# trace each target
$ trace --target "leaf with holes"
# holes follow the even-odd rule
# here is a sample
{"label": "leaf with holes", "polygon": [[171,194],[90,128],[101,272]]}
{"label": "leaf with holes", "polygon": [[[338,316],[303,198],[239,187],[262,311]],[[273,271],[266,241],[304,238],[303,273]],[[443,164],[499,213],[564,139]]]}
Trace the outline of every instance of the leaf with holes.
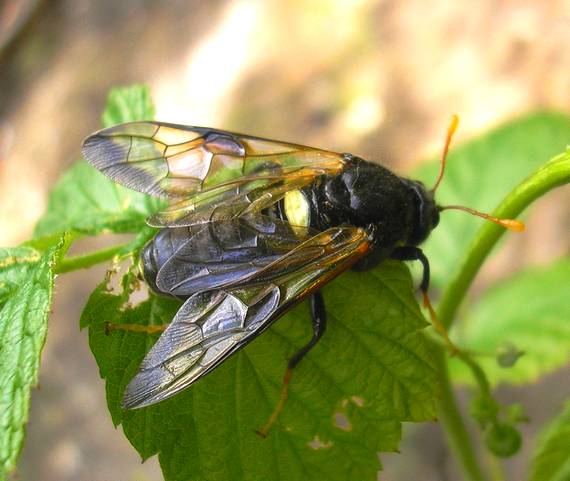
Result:
{"label": "leaf with holes", "polygon": [[[92,235],[105,231],[120,233],[138,231],[146,218],[158,210],[161,201],[123,187],[108,179],[85,161],[80,161],[64,175],[52,192],[49,200],[47,212],[38,223],[35,230],[35,238],[71,230]],[[142,120],[151,120],[154,116],[154,107],[147,87],[134,85],[129,87],[112,89],[102,118],[104,127],[123,122]]]}
{"label": "leaf with holes", "polygon": [[434,420],[437,394],[437,377],[428,344],[421,331],[426,325],[413,296],[411,279],[404,263],[386,262],[380,268],[368,273],[347,272],[323,290],[330,322],[325,336],[295,370],[286,407],[267,439],[263,440],[253,432],[266,421],[277,402],[287,359],[311,337],[311,324],[307,305],[303,303],[279,320],[267,331],[194,385],[171,399],[150,407],[131,411],[121,410],[120,405],[123,391],[154,339],[148,335],[118,331],[105,335],[105,322],[153,324],[169,322],[180,304],[154,296],[133,308],[127,304],[127,294],[113,294],[103,284],[92,294],[82,316],[82,325],[89,327],[90,344],[106,384],[108,405],[115,424],[122,424],[125,434],[144,459],[157,453],[167,481],[248,479],[375,480],[380,467],[378,452],[396,452],[401,435],[401,423]]}

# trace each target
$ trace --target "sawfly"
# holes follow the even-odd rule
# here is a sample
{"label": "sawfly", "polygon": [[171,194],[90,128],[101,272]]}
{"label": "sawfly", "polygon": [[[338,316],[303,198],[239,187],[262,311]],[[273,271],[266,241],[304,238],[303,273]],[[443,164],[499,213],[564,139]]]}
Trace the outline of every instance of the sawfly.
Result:
{"label": "sawfly", "polygon": [[433,188],[428,189],[420,182],[397,176],[386,168],[356,156],[219,130],[149,121],[117,125],[92,134],[84,141],[83,156],[98,170],[116,182],[140,192],[170,199],[169,207],[147,219],[148,224],[160,230],[141,252],[141,264],[144,277],[152,291],[184,301],[177,314],[145,357],[138,372],[125,389],[123,408],[140,408],[167,399],[196,382],[258,336],[288,310],[305,298],[309,298],[313,329],[312,339],[289,359],[278,408],[259,434],[265,435],[285,402],[292,370],[317,343],[326,330],[326,308],[320,288],[347,269],[368,270],[387,259],[418,261],[424,266],[420,288],[428,306],[429,262],[419,246],[438,224],[443,209],[463,209],[518,231],[523,227],[517,221],[497,219],[461,206],[437,206],[434,195],[443,175],[447,151],[458,120],[455,116],[448,130],[439,176]]}

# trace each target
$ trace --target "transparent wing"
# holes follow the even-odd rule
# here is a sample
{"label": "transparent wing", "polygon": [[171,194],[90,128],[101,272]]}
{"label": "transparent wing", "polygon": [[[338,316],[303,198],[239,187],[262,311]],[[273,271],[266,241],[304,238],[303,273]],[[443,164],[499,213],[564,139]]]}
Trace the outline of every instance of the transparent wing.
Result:
{"label": "transparent wing", "polygon": [[124,408],[137,408],[150,405],[170,397],[184,389],[206,374],[261,333],[293,305],[320,288],[367,253],[370,248],[367,234],[363,230],[352,227],[339,227],[330,229],[311,238],[277,260],[252,275],[245,287],[211,290],[192,295],[182,306],[171,323],[143,360],[139,372],[127,386],[123,402]]}
{"label": "transparent wing", "polygon": [[224,203],[233,198],[242,198],[255,191],[255,198],[259,199],[265,191],[288,189],[307,184],[318,175],[339,173],[344,166],[343,155],[299,145],[275,141],[219,130],[154,122],[134,122],[119,125],[102,130],[88,137],[84,142],[82,152],[87,161],[113,180],[135,190],[156,196],[166,196],[177,202],[184,198],[184,204],[178,204],[178,217],[183,206],[185,214]]}
{"label": "transparent wing", "polygon": [[288,191],[302,188],[312,182],[314,177],[310,175],[298,175],[288,177],[284,179],[262,180],[248,180],[240,179],[240,183],[235,183],[231,189],[228,185],[217,186],[209,190],[201,192],[188,199],[172,203],[167,209],[154,215],[146,220],[149,225],[160,228],[167,227],[184,227],[231,219],[248,214],[257,214],[270,207],[282,198]]}
{"label": "transparent wing", "polygon": [[152,260],[147,255],[145,262],[153,266],[157,276],[148,279],[150,269],[146,270],[147,281],[160,292],[180,297],[185,297],[202,291],[238,285],[255,273],[285,255],[317,232],[309,228],[295,227],[281,220],[261,215],[247,215],[229,220],[212,222],[198,228],[167,228],[160,231],[152,242]]}

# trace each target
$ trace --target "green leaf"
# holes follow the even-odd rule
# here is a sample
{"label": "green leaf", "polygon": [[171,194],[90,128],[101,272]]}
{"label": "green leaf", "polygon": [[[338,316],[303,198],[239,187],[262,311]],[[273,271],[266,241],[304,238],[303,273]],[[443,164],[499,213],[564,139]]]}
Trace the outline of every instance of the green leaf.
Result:
{"label": "green leaf", "polygon": [[82,315],[81,326],[89,326],[90,345],[106,383],[108,405],[115,424],[122,424],[125,434],[144,459],[157,453],[167,481],[248,479],[375,480],[380,466],[377,453],[397,450],[401,434],[401,422],[434,420],[437,392],[437,377],[429,345],[420,330],[426,325],[412,294],[412,285],[408,270],[401,262],[386,262],[377,270],[367,273],[347,272],[324,290],[329,320],[326,335],[295,370],[287,403],[276,425],[265,441],[253,433],[267,420],[277,402],[287,359],[311,337],[311,324],[307,306],[303,303],[279,320],[266,332],[189,389],[171,399],[150,407],[127,412],[120,408],[121,394],[153,341],[152,336],[115,330],[105,335],[106,322],[157,324],[170,321],[179,306],[175,301],[154,297],[134,307],[127,305],[127,294],[112,294],[102,285],[93,293]]}
{"label": "green leaf", "polygon": [[[46,214],[39,220],[34,233],[35,237],[46,236],[72,230],[85,234],[94,235],[104,231],[121,233],[138,231],[146,218],[159,209],[161,201],[123,187],[113,182],[84,161],[80,161],[65,174],[51,193]],[[112,89],[102,119],[104,127],[123,122],[153,119],[154,109],[147,86],[135,86]]]}
{"label": "green leaf", "polygon": [[[491,211],[503,197],[546,160],[565,150],[570,138],[570,116],[554,113],[535,113],[513,121],[460,146],[451,148],[444,179],[437,192],[438,204],[445,205],[458,204],[484,211]],[[423,248],[432,263],[432,286],[442,287],[458,268],[465,250],[483,221],[461,212],[447,211],[442,213],[440,225],[433,232]],[[435,161],[422,165],[412,176],[423,181],[429,186],[433,185],[440,163]]]}
{"label": "green leaf", "polygon": [[135,121],[149,120],[153,120],[155,115],[155,108],[151,98],[149,87],[144,85],[133,85],[128,87],[120,87],[111,89],[108,96],[106,107],[101,117],[102,125],[105,128],[119,123]]}
{"label": "green leaf", "polygon": [[0,480],[6,472],[13,470],[23,442],[25,424],[28,418],[31,388],[37,384],[40,356],[45,341],[47,326],[47,319],[51,303],[54,274],[53,267],[60,253],[67,244],[62,240],[58,245],[53,245],[44,252],[28,247],[18,247],[7,249],[0,249],[0,446]]}
{"label": "green leaf", "polygon": [[562,413],[548,425],[541,434],[538,440],[536,450],[531,461],[529,481],[568,481],[570,477],[570,402],[566,404]]}
{"label": "green leaf", "polygon": [[[456,334],[461,346],[477,353],[485,353],[490,355],[477,359],[486,372],[490,382],[494,384],[504,382],[517,384],[535,381],[540,376],[553,371],[570,362],[570,304],[568,300],[568,287],[570,283],[570,259],[563,259],[545,268],[536,268],[525,270],[507,281],[491,287],[479,303],[472,309]],[[494,354],[509,343],[524,353],[511,368],[500,367]],[[472,382],[472,377],[464,364],[454,359],[449,359],[453,379],[458,382]]]}

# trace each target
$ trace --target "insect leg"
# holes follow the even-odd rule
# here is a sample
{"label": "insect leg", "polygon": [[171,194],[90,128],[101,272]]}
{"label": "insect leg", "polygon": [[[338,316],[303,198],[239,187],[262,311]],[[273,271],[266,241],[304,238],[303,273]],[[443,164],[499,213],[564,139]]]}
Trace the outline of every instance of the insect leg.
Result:
{"label": "insect leg", "polygon": [[422,280],[420,284],[420,288],[423,296],[423,304],[430,314],[431,321],[433,326],[436,330],[444,339],[452,354],[456,354],[459,350],[451,340],[445,327],[439,320],[429,298],[428,293],[430,277],[430,270],[429,261],[421,249],[415,246],[403,246],[396,249],[390,256],[393,259],[405,261],[412,261],[416,260],[422,263],[423,269]]}
{"label": "insect leg", "polygon": [[105,334],[109,334],[111,331],[118,330],[126,331],[131,332],[137,332],[141,333],[152,334],[164,331],[169,324],[155,325],[143,325],[139,324],[119,323],[108,323],[108,321],[105,325]]}
{"label": "insect leg", "polygon": [[391,254],[390,258],[397,260],[408,261],[412,261],[417,260],[421,262],[423,270],[422,280],[420,284],[420,288],[423,294],[427,295],[429,287],[430,275],[430,268],[428,259],[420,248],[413,246],[403,246],[398,248]]}
{"label": "insect leg", "polygon": [[326,331],[326,313],[324,299],[320,292],[315,292],[309,299],[313,330],[313,335],[311,339],[305,346],[300,349],[289,359],[285,373],[278,403],[272,414],[267,422],[261,429],[255,432],[263,438],[267,436],[270,429],[277,419],[284,406],[288,396],[288,390],[292,375],[293,370],[306,355],[318,342]]}
{"label": "insect leg", "polygon": [[295,353],[289,360],[287,369],[292,370],[305,356],[318,342],[325,332],[326,330],[326,313],[324,299],[321,292],[315,292],[309,299],[313,330],[313,336],[307,345],[306,345]]}

